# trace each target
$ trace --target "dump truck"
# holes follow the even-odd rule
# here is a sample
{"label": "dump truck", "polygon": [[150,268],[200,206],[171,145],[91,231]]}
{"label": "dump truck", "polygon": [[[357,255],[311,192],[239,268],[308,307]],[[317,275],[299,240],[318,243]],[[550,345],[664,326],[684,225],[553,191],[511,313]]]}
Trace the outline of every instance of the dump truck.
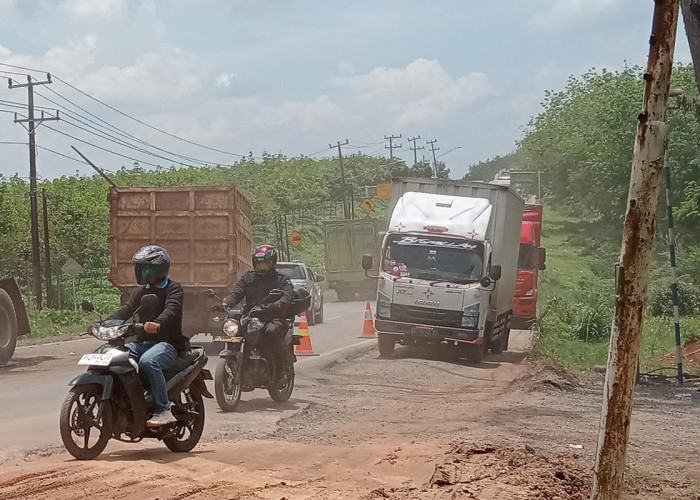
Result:
{"label": "dump truck", "polygon": [[326,277],[330,288],[335,290],[339,300],[346,301],[353,300],[357,294],[361,297],[372,296],[376,293],[376,280],[366,277],[362,267],[362,259],[364,254],[371,254],[378,260],[381,241],[376,218],[368,218],[328,221],[325,225],[325,242],[324,246]]}
{"label": "dump truck", "polygon": [[[428,179],[394,179],[391,188],[390,208],[391,218],[382,245],[375,318],[380,356],[390,357],[396,345],[446,344],[462,350],[468,359],[478,363],[488,349],[497,354],[508,348],[524,202],[519,195],[507,187],[477,182]],[[363,269],[370,270],[374,264],[371,254],[363,257]]]}
{"label": "dump truck", "polygon": [[17,341],[19,335],[30,334],[30,326],[25,305],[15,278],[0,279],[0,365],[7,363],[12,357],[14,353]]}
{"label": "dump truck", "polygon": [[184,187],[111,187],[108,197],[110,208],[109,240],[111,261],[109,279],[122,293],[122,303],[137,288],[132,261],[133,254],[143,245],[156,244],[166,248],[171,257],[170,277],[182,284],[184,291],[183,332],[190,337],[198,333],[212,333],[217,328],[209,311],[212,300],[203,293],[210,288],[220,295],[228,293],[240,276],[251,268],[251,205],[249,196],[236,186],[188,186]]}

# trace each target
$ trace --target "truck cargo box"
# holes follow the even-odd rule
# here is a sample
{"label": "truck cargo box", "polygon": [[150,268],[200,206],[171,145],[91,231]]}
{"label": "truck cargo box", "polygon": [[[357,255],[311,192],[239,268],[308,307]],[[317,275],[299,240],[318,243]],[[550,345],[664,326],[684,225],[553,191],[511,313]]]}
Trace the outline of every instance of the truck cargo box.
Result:
{"label": "truck cargo box", "polygon": [[172,259],[170,277],[184,286],[185,298],[183,326],[188,336],[210,330],[208,307],[212,301],[201,293],[209,287],[221,294],[226,293],[243,273],[250,268],[251,242],[251,207],[249,198],[242,190],[233,186],[188,186],[184,187],[124,187],[112,188],[109,193],[110,215],[109,239],[111,262],[109,279],[125,296],[137,287],[131,258],[139,248],[148,244],[157,244],[167,249]]}

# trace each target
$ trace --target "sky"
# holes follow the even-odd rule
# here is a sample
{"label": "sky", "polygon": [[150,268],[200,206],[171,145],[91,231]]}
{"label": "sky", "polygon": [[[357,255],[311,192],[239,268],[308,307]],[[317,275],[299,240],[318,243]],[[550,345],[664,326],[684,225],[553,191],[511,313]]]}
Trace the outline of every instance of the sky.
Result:
{"label": "sky", "polygon": [[[187,164],[232,164],[242,155],[274,154],[332,156],[329,144],[348,139],[344,152],[388,156],[386,135],[402,135],[394,154],[413,164],[410,138],[420,136],[416,146],[428,147],[426,141],[433,140],[454,178],[461,177],[472,163],[512,152],[530,118],[537,113],[546,90],[562,90],[569,75],[579,75],[591,68],[621,69],[625,64],[646,66],[653,2],[636,0],[423,0],[36,0],[0,0],[0,79],[26,83],[28,73],[36,80],[45,80],[45,72],[52,73],[52,84],[35,87],[35,103],[49,115],[60,109],[63,120],[45,122],[36,130],[40,178],[93,173],[69,148],[73,144],[98,165],[110,172],[138,161],[146,168]],[[26,116],[27,88],[9,89],[0,85],[0,174],[28,176],[27,132],[13,121],[15,111]],[[691,61],[681,21],[675,60]],[[432,157],[427,148],[417,154]]]}

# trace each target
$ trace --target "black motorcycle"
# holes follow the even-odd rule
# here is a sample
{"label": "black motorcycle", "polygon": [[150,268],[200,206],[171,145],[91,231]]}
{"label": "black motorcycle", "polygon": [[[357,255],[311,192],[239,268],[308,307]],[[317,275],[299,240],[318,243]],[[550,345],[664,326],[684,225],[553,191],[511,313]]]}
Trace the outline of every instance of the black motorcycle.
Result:
{"label": "black motorcycle", "polygon": [[[201,346],[195,346],[170,369],[165,372],[172,413],[178,421],[159,427],[147,427],[146,422],[152,415],[149,409],[150,396],[145,391],[138,373],[138,363],[129,356],[129,351],[125,346],[126,339],[143,332],[143,324],[130,321],[112,320],[100,321],[92,327],[89,333],[98,339],[108,342],[92,353],[83,355],[78,364],[87,366],[88,370],[72,380],[69,384],[71,388],[62,406],[60,417],[60,434],[65,447],[73,457],[83,460],[94,459],[104,450],[110,438],[129,443],[136,443],[145,438],[161,439],[172,452],[188,452],[196,446],[203,432],[205,417],[203,397],[213,398],[205,386],[205,380],[212,380],[211,373],[204,368],[208,358]],[[152,310],[158,300],[155,295],[145,295],[135,315],[140,311]],[[83,301],[83,309],[87,312],[95,311],[91,302]]]}
{"label": "black motorcycle", "polygon": [[[224,346],[215,370],[215,394],[217,402],[222,411],[230,412],[235,410],[240,400],[242,392],[248,392],[258,388],[267,389],[270,396],[275,402],[287,402],[293,393],[295,373],[293,368],[296,361],[294,346],[299,344],[301,336],[294,334],[294,319],[297,314],[308,309],[310,302],[310,294],[304,290],[295,291],[295,303],[287,309],[287,316],[284,320],[287,330],[283,343],[286,351],[285,366],[277,367],[271,350],[265,341],[265,328],[269,320],[266,316],[265,305],[280,298],[283,292],[274,289],[260,304],[256,305],[245,315],[231,309],[226,309],[227,316],[222,325],[222,335],[214,336],[214,342],[223,342]],[[280,368],[283,372],[280,383],[274,384],[275,376]],[[221,298],[209,289],[207,293],[221,302]]]}

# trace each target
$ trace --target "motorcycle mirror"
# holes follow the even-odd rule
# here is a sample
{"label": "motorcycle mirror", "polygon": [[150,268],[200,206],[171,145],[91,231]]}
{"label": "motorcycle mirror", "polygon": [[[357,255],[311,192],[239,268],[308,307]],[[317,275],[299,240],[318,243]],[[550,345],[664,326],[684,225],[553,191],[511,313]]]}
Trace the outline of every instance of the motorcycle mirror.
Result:
{"label": "motorcycle mirror", "polygon": [[202,292],[205,295],[212,297],[217,297],[217,295],[215,291],[212,289],[210,288]]}
{"label": "motorcycle mirror", "polygon": [[81,307],[84,312],[92,312],[95,310],[94,306],[92,302],[88,300],[83,300],[81,304]]}
{"label": "motorcycle mirror", "polygon": [[151,311],[157,306],[158,302],[158,297],[154,294],[147,294],[142,297],[140,305],[140,309],[144,311]]}

